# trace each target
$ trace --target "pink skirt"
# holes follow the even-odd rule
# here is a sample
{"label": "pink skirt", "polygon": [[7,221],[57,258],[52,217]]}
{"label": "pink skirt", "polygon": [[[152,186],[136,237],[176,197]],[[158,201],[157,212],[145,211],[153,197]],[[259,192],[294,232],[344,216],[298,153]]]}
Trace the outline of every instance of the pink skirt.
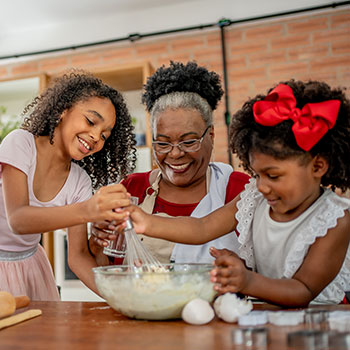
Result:
{"label": "pink skirt", "polygon": [[0,290],[7,291],[15,296],[26,295],[32,300],[43,301],[58,301],[60,300],[58,291],[51,266],[44,249],[39,243],[38,248],[34,254],[26,258],[19,260],[1,260],[0,256]]}

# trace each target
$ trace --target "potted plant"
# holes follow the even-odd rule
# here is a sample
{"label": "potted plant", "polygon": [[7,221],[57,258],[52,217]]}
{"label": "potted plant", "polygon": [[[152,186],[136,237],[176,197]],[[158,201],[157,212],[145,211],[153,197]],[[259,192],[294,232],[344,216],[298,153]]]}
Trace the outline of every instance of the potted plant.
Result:
{"label": "potted plant", "polygon": [[20,123],[21,122],[14,118],[16,117],[14,116],[11,121],[11,119],[9,120],[5,120],[4,116],[6,115],[7,109],[5,106],[0,106],[0,144],[5,137],[5,136],[13,130],[19,127]]}

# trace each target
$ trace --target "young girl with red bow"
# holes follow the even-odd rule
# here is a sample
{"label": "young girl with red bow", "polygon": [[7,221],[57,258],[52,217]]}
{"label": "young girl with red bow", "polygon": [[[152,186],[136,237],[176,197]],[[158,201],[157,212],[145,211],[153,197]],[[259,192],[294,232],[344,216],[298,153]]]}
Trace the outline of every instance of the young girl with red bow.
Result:
{"label": "young girl with red bow", "polygon": [[203,218],[178,218],[168,219],[147,215],[132,206],[128,208],[137,231],[155,237],[191,244],[201,244],[223,235],[237,228],[240,242],[239,256],[230,251],[210,249],[216,259],[211,278],[218,293],[237,292],[287,307],[302,307],[311,303],[342,303],[349,285],[350,275],[349,229],[350,225],[350,199],[339,196],[332,191],[336,188],[344,191],[350,187],[350,102],[340,89],[332,89],[325,83],[310,81],[306,83],[292,80],[277,86],[266,96],[260,95],[249,101],[234,115],[230,129],[232,151],[238,155],[244,167],[253,177],[243,192],[231,202]]}

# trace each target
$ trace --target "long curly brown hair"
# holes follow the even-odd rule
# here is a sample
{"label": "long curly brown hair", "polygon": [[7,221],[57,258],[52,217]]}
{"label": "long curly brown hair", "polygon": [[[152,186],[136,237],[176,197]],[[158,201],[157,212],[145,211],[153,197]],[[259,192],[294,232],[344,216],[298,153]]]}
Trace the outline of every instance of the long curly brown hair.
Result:
{"label": "long curly brown hair", "polygon": [[49,136],[51,145],[53,143],[54,131],[59,122],[61,114],[75,105],[79,102],[84,101],[92,97],[99,97],[109,99],[115,107],[116,115],[116,122],[109,137],[101,151],[86,157],[79,161],[73,160],[87,172],[91,178],[93,187],[95,190],[102,186],[119,181],[135,169],[136,155],[136,143],[131,118],[123,98],[121,94],[113,88],[105,84],[99,79],[90,73],[82,70],[72,70],[55,79],[45,91],[26,106],[22,114],[24,118],[21,128],[30,132],[35,136]]}
{"label": "long curly brown hair", "polygon": [[230,143],[232,152],[237,154],[242,163],[244,169],[253,174],[250,164],[249,156],[252,151],[256,151],[270,155],[278,159],[285,159],[291,157],[298,157],[307,159],[307,154],[313,156],[319,155],[325,158],[329,164],[329,168],[326,174],[322,178],[321,183],[325,186],[337,187],[343,191],[350,188],[350,164],[349,160],[350,148],[350,102],[341,88],[333,89],[326,83],[317,81],[302,82],[300,81],[290,80],[282,83],[291,87],[297,102],[297,107],[301,109],[306,103],[315,103],[333,99],[341,101],[341,103],[336,123],[309,152],[302,150],[297,144],[292,129],[293,122],[290,120],[286,120],[281,123],[274,126],[264,126],[256,123],[253,114],[253,105],[256,101],[263,100],[267,95],[258,95],[254,98],[247,101],[233,116],[230,128]]}

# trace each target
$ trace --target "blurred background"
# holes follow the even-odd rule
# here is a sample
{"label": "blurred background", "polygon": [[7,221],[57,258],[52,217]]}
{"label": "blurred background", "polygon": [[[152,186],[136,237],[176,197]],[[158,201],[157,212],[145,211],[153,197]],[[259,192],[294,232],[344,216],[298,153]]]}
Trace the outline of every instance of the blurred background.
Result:
{"label": "blurred background", "polygon": [[[168,65],[170,60],[183,61],[194,60],[221,75],[226,94],[215,116],[216,138],[215,150],[216,160],[235,163],[227,149],[226,127],[233,113],[247,98],[251,97],[284,79],[322,79],[335,86],[350,86],[350,1],[331,2],[324,0],[265,1],[255,0],[240,1],[236,0],[84,0],[80,1],[58,0],[2,1],[0,28],[0,110],[3,120],[19,114],[27,100],[26,94],[33,89],[29,99],[46,86],[52,77],[71,67],[78,67],[97,72],[105,81],[124,91],[132,110],[139,144],[149,146],[151,141],[143,106],[138,105],[142,85],[150,74],[162,64]],[[26,100],[18,105],[15,101]]]}

